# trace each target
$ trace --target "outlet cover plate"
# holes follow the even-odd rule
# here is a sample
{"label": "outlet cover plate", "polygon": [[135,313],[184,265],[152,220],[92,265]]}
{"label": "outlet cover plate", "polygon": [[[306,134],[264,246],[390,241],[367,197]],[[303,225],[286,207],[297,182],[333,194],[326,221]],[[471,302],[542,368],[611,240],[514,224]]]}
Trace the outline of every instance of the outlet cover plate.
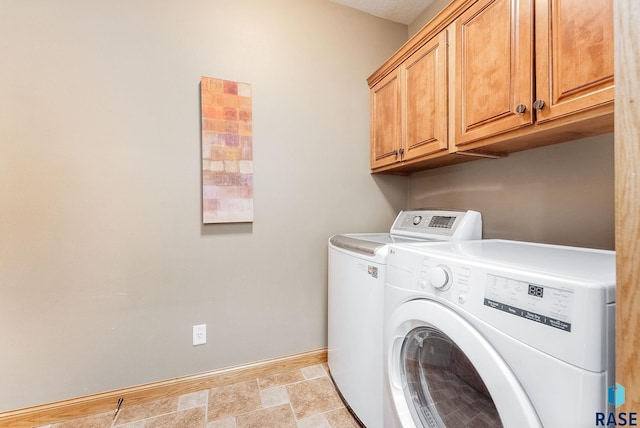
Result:
{"label": "outlet cover plate", "polygon": [[203,325],[197,325],[193,326],[193,345],[199,345],[206,344],[206,324],[201,324]]}

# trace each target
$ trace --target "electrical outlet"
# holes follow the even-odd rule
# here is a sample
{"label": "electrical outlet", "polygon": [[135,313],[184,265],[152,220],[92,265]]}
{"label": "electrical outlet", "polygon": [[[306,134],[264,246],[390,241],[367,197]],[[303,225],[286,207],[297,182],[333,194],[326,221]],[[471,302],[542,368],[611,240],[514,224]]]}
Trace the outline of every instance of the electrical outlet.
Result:
{"label": "electrical outlet", "polygon": [[193,345],[199,345],[206,344],[206,324],[201,324],[203,325],[197,325],[193,326]]}

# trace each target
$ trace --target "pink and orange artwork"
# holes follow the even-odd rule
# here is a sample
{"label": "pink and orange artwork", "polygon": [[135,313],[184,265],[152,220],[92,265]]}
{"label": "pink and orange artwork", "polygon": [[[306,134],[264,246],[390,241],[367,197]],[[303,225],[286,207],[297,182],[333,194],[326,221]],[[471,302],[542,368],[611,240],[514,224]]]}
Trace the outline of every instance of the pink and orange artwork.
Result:
{"label": "pink and orange artwork", "polygon": [[253,222],[253,172],[252,149],[252,97],[250,84],[206,77],[201,77],[202,151],[203,223]]}

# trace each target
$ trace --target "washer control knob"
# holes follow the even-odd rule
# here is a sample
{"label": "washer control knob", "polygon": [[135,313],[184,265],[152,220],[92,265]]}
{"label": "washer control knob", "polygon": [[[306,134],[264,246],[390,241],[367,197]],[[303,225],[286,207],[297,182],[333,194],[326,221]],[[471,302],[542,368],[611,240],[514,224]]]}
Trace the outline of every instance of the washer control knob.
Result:
{"label": "washer control knob", "polygon": [[449,288],[451,284],[451,275],[449,269],[441,265],[440,266],[432,267],[427,268],[427,272],[429,277],[429,281],[431,285],[435,288],[439,290],[445,290]]}
{"label": "washer control knob", "polygon": [[421,220],[422,220],[422,216],[418,215],[417,215],[415,216],[414,216],[412,221],[414,226],[420,224]]}

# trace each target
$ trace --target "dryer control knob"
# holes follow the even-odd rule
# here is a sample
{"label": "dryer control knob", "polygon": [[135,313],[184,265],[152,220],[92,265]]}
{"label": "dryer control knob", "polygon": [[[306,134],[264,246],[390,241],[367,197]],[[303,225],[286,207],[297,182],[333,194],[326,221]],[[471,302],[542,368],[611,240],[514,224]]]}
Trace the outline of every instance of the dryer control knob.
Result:
{"label": "dryer control knob", "polygon": [[445,290],[449,288],[451,284],[450,280],[451,276],[448,269],[441,265],[441,266],[427,268],[427,272],[429,277],[429,281],[432,286],[437,289],[441,290]]}

